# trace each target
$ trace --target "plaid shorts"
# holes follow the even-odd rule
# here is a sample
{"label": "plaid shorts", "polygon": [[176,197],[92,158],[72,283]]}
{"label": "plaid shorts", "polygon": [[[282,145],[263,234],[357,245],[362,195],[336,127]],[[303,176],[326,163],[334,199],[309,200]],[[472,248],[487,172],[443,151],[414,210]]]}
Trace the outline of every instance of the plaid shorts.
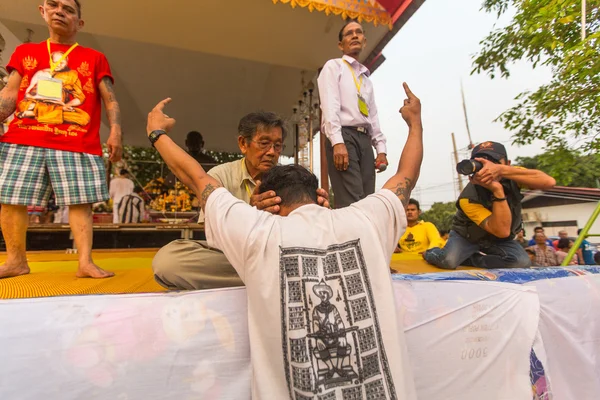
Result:
{"label": "plaid shorts", "polygon": [[62,206],[68,205],[87,204],[104,201],[109,198],[106,180],[105,166],[102,157],[84,153],[80,153],[6,143],[0,143],[0,204],[32,206],[46,206],[53,189],[55,193],[57,205]]}

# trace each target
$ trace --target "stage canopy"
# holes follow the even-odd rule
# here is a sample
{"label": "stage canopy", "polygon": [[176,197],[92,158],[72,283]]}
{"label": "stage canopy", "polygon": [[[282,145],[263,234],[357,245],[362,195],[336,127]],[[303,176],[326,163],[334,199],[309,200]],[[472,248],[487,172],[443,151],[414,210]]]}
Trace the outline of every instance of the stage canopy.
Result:
{"label": "stage canopy", "polygon": [[[307,82],[315,76],[318,69],[329,59],[339,56],[337,34],[344,22],[343,17],[362,19],[369,43],[362,61],[373,70],[383,62],[382,48],[425,0],[253,0],[215,0],[209,1],[175,0],[167,3],[136,0],[83,1],[83,8],[84,29],[78,39],[81,45],[92,47],[104,53],[111,63],[122,113],[125,144],[146,146],[145,127],[147,114],[158,101],[166,97],[174,98],[167,112],[178,121],[173,137],[182,146],[187,131],[198,130],[204,134],[207,150],[238,151],[236,129],[240,116],[255,110],[270,110],[289,118],[303,90],[301,83],[303,72]],[[0,0],[0,33],[8,43],[2,57],[5,64],[15,46],[27,40],[38,42],[47,39],[47,30],[36,8],[43,0]],[[294,148],[289,137],[287,153],[291,154]],[[101,133],[104,141],[108,132],[105,124]]]}

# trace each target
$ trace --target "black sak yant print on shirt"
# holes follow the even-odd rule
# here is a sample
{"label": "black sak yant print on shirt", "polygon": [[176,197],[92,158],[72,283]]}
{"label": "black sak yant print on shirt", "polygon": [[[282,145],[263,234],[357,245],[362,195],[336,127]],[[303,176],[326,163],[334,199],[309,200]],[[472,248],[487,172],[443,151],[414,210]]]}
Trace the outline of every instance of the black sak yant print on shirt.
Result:
{"label": "black sak yant print on shirt", "polygon": [[341,399],[345,400],[362,399],[397,399],[383,343],[371,287],[360,243],[356,240],[339,245],[329,246],[326,250],[305,248],[280,248],[280,284],[282,320],[282,341],[285,372],[291,399],[298,400],[313,399],[318,400]]}

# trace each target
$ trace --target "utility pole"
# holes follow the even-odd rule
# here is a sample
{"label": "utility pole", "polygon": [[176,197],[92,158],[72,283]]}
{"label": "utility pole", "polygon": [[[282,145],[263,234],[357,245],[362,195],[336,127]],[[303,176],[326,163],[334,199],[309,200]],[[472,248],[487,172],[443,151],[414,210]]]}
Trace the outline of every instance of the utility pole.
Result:
{"label": "utility pole", "polygon": [[474,147],[472,139],[469,125],[468,121],[466,105],[465,97],[462,83],[462,79],[461,81],[461,91],[462,103],[465,121],[468,136],[469,142],[469,150],[473,149]]}
{"label": "utility pole", "polygon": [[[459,160],[458,158],[458,154],[454,132],[451,133],[452,138],[454,154],[455,165],[458,164]],[[463,184],[461,175],[457,173],[459,190],[461,193],[463,190]]]}

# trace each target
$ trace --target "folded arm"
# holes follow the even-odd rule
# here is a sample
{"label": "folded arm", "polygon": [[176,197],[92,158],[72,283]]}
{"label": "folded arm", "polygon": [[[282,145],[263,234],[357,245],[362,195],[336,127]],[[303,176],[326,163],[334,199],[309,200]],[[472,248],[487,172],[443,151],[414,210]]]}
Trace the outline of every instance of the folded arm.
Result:
{"label": "folded arm", "polygon": [[501,170],[501,177],[512,180],[522,187],[539,190],[549,189],[556,185],[555,179],[540,170],[520,168],[504,165]]}
{"label": "folded arm", "polygon": [[472,184],[480,185],[491,192],[496,201],[492,201],[492,211],[486,209],[483,205],[475,203],[471,203],[466,199],[461,199],[458,204],[468,217],[483,229],[489,233],[499,238],[505,238],[509,236],[512,223],[512,216],[503,186],[497,180],[490,183],[484,183],[476,175],[470,179]]}
{"label": "folded arm", "polygon": [[483,168],[474,175],[478,180],[485,184],[489,184],[493,181],[499,181],[504,178],[515,182],[521,187],[542,190],[552,188],[556,183],[555,179],[543,172],[538,170],[519,167],[515,167],[505,164],[498,164],[482,158],[475,158],[482,163]]}

